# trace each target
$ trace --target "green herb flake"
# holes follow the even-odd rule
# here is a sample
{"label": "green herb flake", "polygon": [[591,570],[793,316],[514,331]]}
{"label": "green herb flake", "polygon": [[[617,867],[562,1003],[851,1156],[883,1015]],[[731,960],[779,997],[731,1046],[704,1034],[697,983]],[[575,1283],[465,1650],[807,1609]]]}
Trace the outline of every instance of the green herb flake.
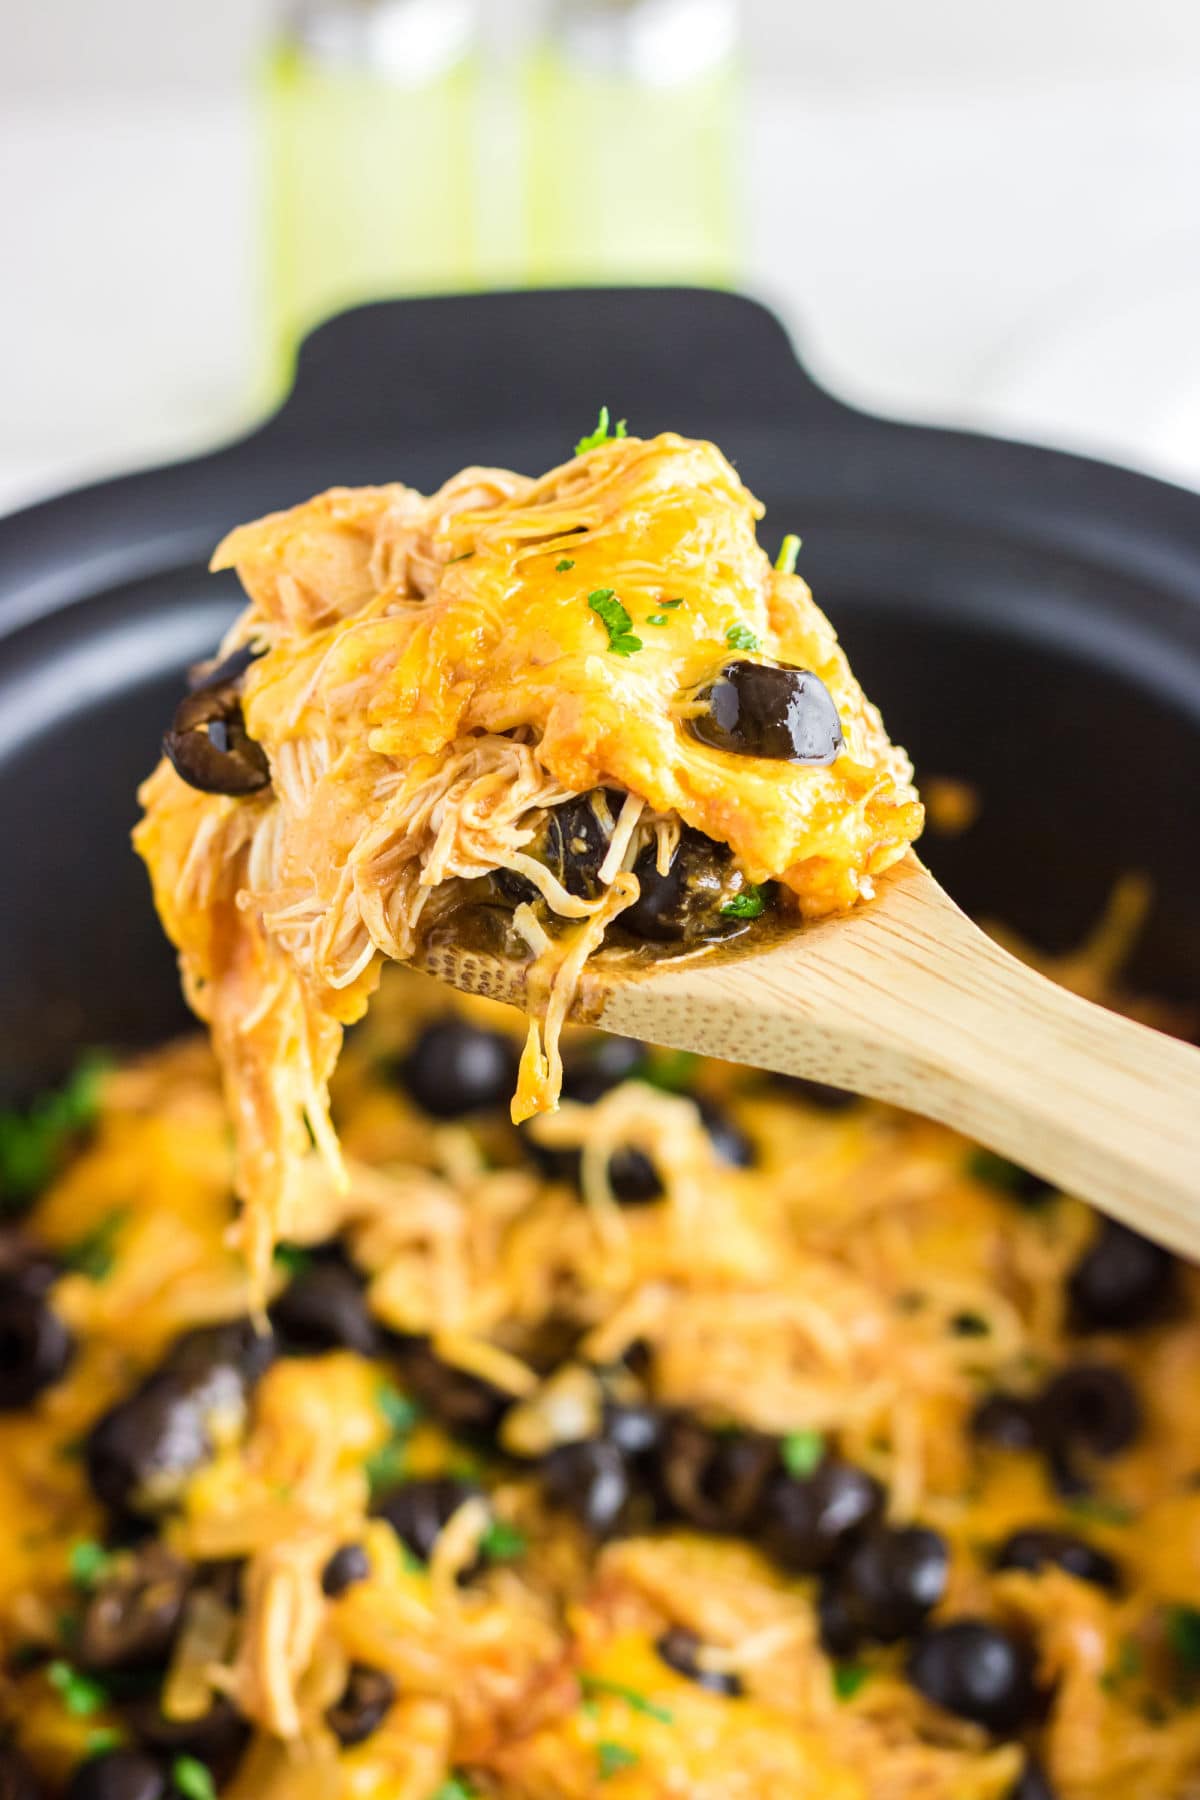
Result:
{"label": "green herb flake", "polygon": [[116,1238],[128,1217],[128,1209],[118,1208],[109,1212],[88,1232],[62,1251],[62,1260],[65,1267],[97,1283],[103,1281],[111,1271],[115,1257]]}
{"label": "green herb flake", "polygon": [[868,1680],[870,1672],[863,1664],[855,1662],[838,1662],[833,1669],[833,1685],[835,1694],[839,1701],[845,1702],[854,1698]]}
{"label": "green herb flake", "polygon": [[761,888],[754,886],[750,886],[721,906],[719,910],[722,916],[736,919],[751,920],[761,917],[766,908],[766,901]]}
{"label": "green herb flake", "polygon": [[171,1782],[183,1800],[216,1800],[216,1789],[213,1777],[207,1765],[193,1756],[181,1755],[174,1758],[171,1767]]}
{"label": "green herb flake", "polygon": [[677,608],[683,604],[683,597],[676,597],[662,600],[659,604],[663,610],[669,610]]}
{"label": "green herb flake", "polygon": [[77,1540],[70,1547],[68,1554],[68,1568],[71,1580],[81,1588],[90,1589],[97,1585],[108,1569],[111,1559],[109,1554],[102,1545],[93,1540]]}
{"label": "green herb flake", "polygon": [[100,1080],[107,1066],[107,1059],[96,1053],[84,1058],[61,1089],[40,1096],[27,1111],[0,1111],[0,1208],[20,1207],[46,1185],[59,1166],[73,1138],[94,1120],[98,1108]]}
{"label": "green herb flake", "polygon": [[610,414],[608,406],[601,406],[596,429],[577,443],[575,449],[576,455],[580,455],[610,441],[622,440],[627,436],[626,419],[619,420],[614,430],[610,431]]}
{"label": "green herb flake", "polygon": [[689,1089],[700,1060],[696,1053],[679,1049],[654,1049],[637,1072],[637,1078],[668,1092],[683,1092]]}
{"label": "green herb flake", "polygon": [[609,1697],[621,1700],[633,1710],[665,1724],[673,1724],[673,1715],[670,1710],[650,1700],[638,1691],[621,1683],[583,1673],[580,1678],[581,1688],[585,1698]]}
{"label": "green herb flake", "polygon": [[1165,1625],[1167,1640],[1176,1657],[1190,1670],[1200,1670],[1200,1608],[1185,1604],[1178,1604],[1168,1608],[1165,1615]]}
{"label": "green herb flake", "polygon": [[472,549],[460,553],[448,559],[448,566],[470,559],[477,553]]}
{"label": "green herb flake", "polygon": [[646,616],[645,622],[653,626],[659,627],[667,625],[669,622],[668,616],[664,613],[653,613]]}
{"label": "green herb flake", "polygon": [[731,648],[754,652],[760,651],[762,647],[760,639],[746,625],[739,623],[729,628],[726,634],[726,642]]}
{"label": "green herb flake", "polygon": [[490,1561],[512,1561],[524,1555],[528,1547],[527,1535],[514,1525],[499,1519],[492,1519],[480,1541],[480,1549]]}
{"label": "green herb flake", "polygon": [[397,1435],[408,1435],[420,1421],[423,1415],[422,1408],[418,1402],[405,1395],[391,1383],[382,1382],[377,1391],[377,1405],[393,1433]]}
{"label": "green herb flake", "polygon": [[801,537],[794,534],[787,534],[784,538],[774,566],[779,573],[795,574],[798,554],[802,543]]}
{"label": "green herb flake", "polygon": [[600,1780],[608,1780],[620,1772],[636,1765],[640,1760],[638,1753],[621,1744],[609,1741],[602,1741],[597,1746],[597,1766]]}
{"label": "green herb flake", "polygon": [[110,1753],[124,1746],[127,1740],[123,1731],[118,1726],[96,1728],[88,1733],[85,1740],[84,1751],[85,1758],[89,1759]]}
{"label": "green herb flake", "polygon": [[363,1466],[372,1498],[398,1485],[405,1480],[407,1473],[407,1444],[402,1440],[391,1440],[366,1457]]}
{"label": "green herb flake", "polygon": [[598,616],[605,627],[609,640],[608,647],[610,652],[628,657],[643,648],[642,640],[631,632],[632,620],[630,615],[611,589],[598,589],[588,595],[587,606]]}
{"label": "green herb flake", "polygon": [[825,1455],[826,1441],[823,1433],[813,1428],[805,1428],[790,1432],[784,1436],[781,1446],[782,1459],[789,1474],[798,1478],[805,1478],[813,1474]]}
{"label": "green herb flake", "polygon": [[555,565],[555,572],[560,573],[567,573],[575,567],[575,563],[573,559],[564,557]]}
{"label": "green herb flake", "polygon": [[452,1775],[438,1787],[431,1800],[476,1800],[476,1791],[466,1779],[457,1775]]}
{"label": "green herb flake", "polygon": [[273,1249],[273,1263],[291,1279],[303,1274],[311,1268],[313,1261],[311,1252],[298,1245],[280,1241]]}
{"label": "green herb flake", "polygon": [[76,1717],[87,1717],[103,1709],[109,1698],[107,1689],[99,1682],[75,1669],[67,1661],[55,1660],[48,1665],[47,1674],[50,1683],[59,1694],[68,1713]]}

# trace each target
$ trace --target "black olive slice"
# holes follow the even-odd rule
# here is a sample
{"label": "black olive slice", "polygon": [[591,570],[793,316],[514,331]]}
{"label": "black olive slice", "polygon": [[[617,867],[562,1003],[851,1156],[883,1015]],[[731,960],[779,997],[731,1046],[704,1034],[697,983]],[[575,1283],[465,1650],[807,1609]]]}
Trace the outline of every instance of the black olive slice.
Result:
{"label": "black olive slice", "polygon": [[266,645],[250,643],[238,647],[222,660],[201,663],[190,669],[188,677],[188,692],[192,693],[230,686],[238,683],[252,663],[266,653]]}
{"label": "black olive slice", "polygon": [[247,735],[240,700],[229,684],[222,687],[206,686],[187,695],[177,706],[171,726],[163,738],[163,752],[183,780],[200,791],[237,796],[256,792],[269,785],[271,777],[265,751]]}
{"label": "black olive slice", "polygon": [[844,742],[839,716],[830,693],[816,673],[788,665],[737,659],[726,664],[715,680],[694,694],[695,707],[686,720],[688,732],[707,746],[730,753],[815,766],[832,764],[840,753]]}

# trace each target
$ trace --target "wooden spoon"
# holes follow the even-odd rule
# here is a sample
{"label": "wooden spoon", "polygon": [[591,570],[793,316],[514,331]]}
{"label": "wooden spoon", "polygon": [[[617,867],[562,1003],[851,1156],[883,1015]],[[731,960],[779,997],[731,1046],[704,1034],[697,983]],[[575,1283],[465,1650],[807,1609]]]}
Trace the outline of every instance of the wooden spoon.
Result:
{"label": "wooden spoon", "polygon": [[[935,1118],[1174,1249],[1200,1259],[1200,1051],[1081,999],[1020,963],[975,926],[911,853],[882,880],[878,899],[845,915],[776,935],[759,950],[708,949],[651,963],[606,954],[587,965],[574,1015],[611,1032],[847,1088]],[[530,966],[442,942],[428,947],[422,966],[461,989],[522,1005]]]}

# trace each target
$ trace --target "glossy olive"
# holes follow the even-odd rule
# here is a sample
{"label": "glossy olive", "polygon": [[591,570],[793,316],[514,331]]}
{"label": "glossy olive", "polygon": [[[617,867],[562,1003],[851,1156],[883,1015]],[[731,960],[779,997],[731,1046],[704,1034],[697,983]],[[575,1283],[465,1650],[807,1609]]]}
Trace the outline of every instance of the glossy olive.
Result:
{"label": "glossy olive", "polygon": [[1013,1569],[1035,1572],[1047,1566],[1054,1566],[1084,1581],[1110,1591],[1116,1591],[1121,1585],[1120,1569],[1111,1556],[1075,1535],[1050,1527],[1028,1527],[1013,1532],[998,1549],[992,1562],[997,1570]]}
{"label": "glossy olive", "polygon": [[668,1424],[658,1455],[659,1480],[670,1509],[689,1523],[707,1531],[746,1532],[758,1516],[768,1484],[779,1469],[778,1447],[774,1439],[751,1432],[730,1435],[711,1432],[695,1420],[681,1415]]}
{"label": "glossy olive", "polygon": [[196,665],[189,672],[188,691],[193,693],[228,687],[238,683],[252,663],[266,653],[266,645],[248,643],[234,650],[225,658]]}
{"label": "glossy olive", "polygon": [[163,752],[183,781],[204,792],[241,797],[267,788],[271,779],[269,764],[263,748],[248,736],[235,683],[218,686],[205,686],[189,694],[178,704],[162,743]]}
{"label": "glossy olive", "polygon": [[329,1599],[339,1597],[352,1586],[368,1578],[371,1571],[369,1558],[361,1544],[348,1543],[339,1547],[329,1558],[324,1566],[321,1579],[322,1590]]}
{"label": "glossy olive", "polygon": [[998,1735],[1012,1735],[1033,1717],[1039,1706],[1033,1654],[1025,1643],[993,1624],[977,1619],[966,1618],[925,1630],[913,1646],[906,1669],[911,1682],[929,1701]]}
{"label": "glossy olive", "polygon": [[693,828],[685,826],[666,874],[658,871],[656,848],[652,843],[643,848],[632,867],[639,883],[639,898],[618,916],[619,929],[635,937],[656,942],[692,942],[729,932],[738,923],[720,910],[745,891],[747,884],[726,846],[718,844]]}
{"label": "glossy olive", "polygon": [[545,1493],[551,1503],[570,1511],[588,1532],[599,1539],[615,1535],[624,1527],[635,1488],[629,1461],[616,1443],[601,1438],[558,1446],[542,1460],[541,1470]]}
{"label": "glossy olive", "polygon": [[1015,1451],[1028,1451],[1036,1448],[1039,1441],[1039,1418],[1036,1400],[999,1391],[985,1397],[977,1406],[971,1416],[969,1429],[975,1438],[1003,1449]]}
{"label": "glossy olive", "polygon": [[949,1567],[948,1546],[939,1533],[925,1527],[911,1527],[875,1529],[852,1548],[840,1573],[839,1584],[859,1638],[881,1643],[893,1643],[916,1632],[945,1593]]}
{"label": "glossy olive", "polygon": [[25,1756],[13,1745],[0,1745],[0,1800],[41,1800],[42,1789],[35,1773]]}
{"label": "glossy olive", "polygon": [[629,1402],[625,1403],[607,1402],[603,1408],[602,1423],[602,1435],[617,1446],[627,1457],[636,1458],[653,1455],[660,1448],[668,1422],[661,1410],[649,1404]]}
{"label": "glossy olive", "polygon": [[793,666],[737,659],[726,664],[717,679],[695,696],[698,711],[687,719],[687,728],[701,743],[729,753],[810,765],[830,765],[844,748],[841,723],[831,695],[816,673]]}
{"label": "glossy olive", "polygon": [[640,1040],[605,1033],[598,1035],[585,1045],[568,1051],[565,1060],[563,1097],[585,1104],[592,1104],[613,1087],[635,1075],[646,1061],[647,1048]]}
{"label": "glossy olive", "polygon": [[858,1536],[881,1519],[885,1497],[881,1484],[861,1468],[836,1458],[826,1458],[810,1477],[779,1475],[770,1483],[764,1498],[763,1541],[770,1554],[785,1567],[799,1573],[815,1573],[832,1565]]}
{"label": "glossy olive", "polygon": [[1100,1458],[1114,1457],[1129,1447],[1140,1433],[1143,1416],[1141,1403],[1128,1376],[1118,1367],[1097,1363],[1080,1363],[1062,1371],[1046,1386],[1039,1405],[1040,1431],[1056,1470],[1065,1469],[1078,1449]]}
{"label": "glossy olive", "polygon": [[350,1670],[346,1686],[340,1699],[326,1711],[325,1717],[330,1728],[343,1746],[348,1747],[362,1742],[373,1734],[383,1722],[395,1701],[396,1691],[392,1680],[383,1670],[355,1663]]}
{"label": "glossy olive", "polygon": [[152,1539],[118,1562],[115,1572],[106,1576],[89,1598],[80,1623],[75,1654],[81,1666],[94,1673],[152,1668],[165,1663],[179,1628],[194,1574],[191,1565]]}
{"label": "glossy olive", "polygon": [[379,1348],[379,1332],[367,1308],[362,1279],[339,1257],[321,1257],[295,1276],[270,1307],[270,1321],[283,1349],[308,1353],[344,1347],[365,1356],[373,1356]]}
{"label": "glossy olive", "polygon": [[250,1738],[250,1728],[225,1697],[214,1698],[209,1710],[198,1718],[184,1720],[168,1718],[162,1711],[156,1696],[140,1696],[124,1703],[122,1708],[127,1724],[143,1744],[169,1758],[181,1755],[194,1757],[209,1767],[218,1783],[228,1778],[234,1771]]}
{"label": "glossy olive", "polygon": [[73,1356],[73,1338],[44,1293],[8,1281],[0,1282],[0,1413],[26,1407],[37,1395],[63,1378]]}
{"label": "glossy olive", "polygon": [[668,1629],[656,1641],[656,1650],[661,1659],[670,1667],[707,1691],[731,1697],[739,1696],[743,1690],[740,1678],[734,1673],[706,1668],[696,1660],[703,1645],[698,1636],[687,1628],[675,1626]]}
{"label": "glossy olive", "polygon": [[78,1766],[66,1788],[64,1800],[163,1800],[168,1790],[167,1774],[156,1759],[142,1751],[131,1749],[118,1749],[90,1758]]}
{"label": "glossy olive", "polygon": [[465,1502],[478,1496],[482,1490],[474,1484],[445,1476],[406,1481],[381,1497],[372,1508],[374,1515],[387,1521],[411,1553],[423,1562],[429,1561],[443,1528]]}
{"label": "glossy olive", "polygon": [[[600,892],[599,870],[604,861],[623,802],[622,793],[599,788],[566,801],[548,811],[545,821],[524,853],[546,866],[558,882],[576,897],[594,899]],[[539,891],[533,882],[514,871],[499,869],[493,877],[502,894],[516,904],[536,900]]]}
{"label": "glossy olive", "polygon": [[1170,1252],[1115,1220],[1103,1220],[1092,1243],[1072,1269],[1067,1282],[1072,1324],[1079,1330],[1105,1330],[1122,1331],[1149,1324],[1162,1317],[1178,1287],[1178,1265]]}
{"label": "glossy olive", "polygon": [[253,1386],[273,1358],[275,1344],[269,1335],[258,1335],[249,1319],[187,1333],[171,1347],[159,1369],[100,1419],[87,1436],[86,1461],[93,1492],[115,1512],[152,1517],[173,1503],[190,1474],[210,1458],[213,1448],[208,1421],[215,1415],[235,1417],[244,1410]]}
{"label": "glossy olive", "polygon": [[515,1084],[518,1060],[511,1041],[506,1037],[450,1015],[431,1023],[421,1032],[400,1065],[399,1074],[411,1098],[431,1116],[440,1119],[457,1118],[480,1110],[507,1106]]}

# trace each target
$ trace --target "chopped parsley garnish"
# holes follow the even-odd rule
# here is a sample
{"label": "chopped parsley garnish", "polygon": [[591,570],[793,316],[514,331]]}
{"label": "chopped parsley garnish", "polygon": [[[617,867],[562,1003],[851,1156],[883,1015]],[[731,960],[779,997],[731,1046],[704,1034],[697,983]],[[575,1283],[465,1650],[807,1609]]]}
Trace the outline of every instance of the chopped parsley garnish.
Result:
{"label": "chopped parsley garnish", "polygon": [[666,1708],[651,1701],[637,1690],[615,1681],[583,1673],[580,1678],[581,1688],[585,1697],[591,1699],[603,1696],[622,1700],[635,1711],[665,1724],[673,1724],[673,1714]]}
{"label": "chopped parsley garnish", "polygon": [[640,1760],[638,1753],[621,1744],[609,1741],[602,1741],[597,1746],[597,1763],[600,1780],[608,1780],[621,1771],[636,1765]]}
{"label": "chopped parsley garnish", "polygon": [[759,918],[765,910],[766,904],[762,889],[756,886],[750,886],[721,906],[719,910],[723,916],[737,919],[750,920]]}
{"label": "chopped parsley garnish", "polygon": [[739,623],[729,628],[726,634],[726,643],[732,648],[750,651],[761,651],[761,640],[746,625]]}
{"label": "chopped parsley garnish", "polygon": [[0,1111],[0,1205],[15,1206],[33,1197],[54,1174],[72,1138],[90,1124],[96,1115],[100,1078],[106,1066],[106,1059],[95,1053],[83,1059],[63,1087],[39,1098],[27,1111]]}
{"label": "chopped parsley garnish", "polygon": [[212,1774],[207,1765],[191,1755],[180,1755],[174,1758],[171,1767],[171,1780],[174,1787],[185,1800],[216,1800],[216,1788]]}
{"label": "chopped parsley garnish", "polygon": [[377,1391],[376,1402],[393,1435],[365,1459],[364,1466],[372,1496],[393,1486],[404,1480],[407,1470],[408,1437],[422,1417],[422,1409],[418,1403],[403,1394],[389,1382],[382,1382]]}
{"label": "chopped parsley garnish", "polygon": [[103,1281],[111,1271],[114,1259],[116,1238],[128,1215],[127,1210],[120,1207],[108,1213],[88,1232],[62,1252],[62,1260],[65,1267],[95,1282]]}
{"label": "chopped parsley garnish", "polygon": [[107,1754],[122,1747],[126,1741],[125,1735],[118,1726],[96,1728],[89,1732],[85,1740],[84,1753],[87,1759]]}
{"label": "chopped parsley garnish", "polygon": [[824,1435],[821,1431],[811,1428],[805,1428],[787,1433],[782,1440],[781,1453],[785,1467],[792,1476],[802,1478],[810,1476],[819,1465],[825,1453],[826,1444]]}
{"label": "chopped parsley garnish", "polygon": [[608,635],[610,652],[624,656],[628,656],[643,648],[642,640],[631,632],[632,620],[630,615],[611,589],[600,589],[592,592],[588,597],[587,605],[600,618]]}
{"label": "chopped parsley garnish", "polygon": [[419,1403],[401,1392],[389,1382],[383,1382],[377,1392],[377,1406],[394,1434],[408,1435],[422,1419],[422,1409]]}
{"label": "chopped parsley garnish", "polygon": [[836,1697],[841,1701],[848,1701],[858,1693],[869,1678],[870,1671],[860,1663],[847,1661],[835,1664],[833,1671],[833,1686]]}
{"label": "chopped parsley garnish", "polygon": [[110,1555],[101,1544],[93,1540],[78,1540],[71,1545],[68,1556],[68,1567],[71,1579],[77,1585],[86,1589],[94,1587],[105,1575],[111,1560]]}
{"label": "chopped parsley garnish", "polygon": [[601,406],[596,429],[577,443],[574,451],[578,456],[607,442],[624,439],[627,435],[626,420],[619,420],[614,430],[610,431],[610,414],[607,406]]}
{"label": "chopped parsley garnish", "polygon": [[668,616],[664,613],[653,613],[646,616],[645,622],[654,626],[664,626],[669,623]]}
{"label": "chopped parsley garnish", "polygon": [[312,1266],[313,1258],[311,1252],[300,1246],[285,1242],[279,1242],[274,1248],[272,1261],[292,1279],[304,1273]]}
{"label": "chopped parsley garnish", "polygon": [[47,1675],[51,1684],[59,1694],[68,1713],[77,1717],[87,1717],[102,1709],[109,1701],[108,1691],[101,1683],[77,1670],[64,1660],[55,1660],[48,1665]]}
{"label": "chopped parsley garnish", "polygon": [[697,1053],[685,1050],[653,1048],[647,1057],[645,1062],[636,1072],[637,1078],[668,1092],[683,1092],[688,1089],[699,1062]]}
{"label": "chopped parsley garnish", "polygon": [[1165,1624],[1168,1643],[1176,1656],[1189,1669],[1200,1670],[1200,1609],[1184,1603],[1168,1607],[1165,1617]]}
{"label": "chopped parsley garnish", "polygon": [[475,1800],[476,1791],[463,1777],[451,1776],[434,1793],[431,1800]]}
{"label": "chopped parsley garnish", "polygon": [[563,573],[568,572],[575,567],[575,563],[573,559],[563,557],[556,565],[556,573]]}
{"label": "chopped parsley garnish", "polygon": [[795,573],[798,554],[802,541],[798,535],[788,533],[784,538],[775,563],[776,571],[788,574]]}
{"label": "chopped parsley garnish", "polygon": [[480,1541],[480,1548],[486,1557],[493,1561],[513,1560],[523,1555],[528,1547],[528,1540],[525,1533],[508,1522],[494,1518],[489,1524]]}

